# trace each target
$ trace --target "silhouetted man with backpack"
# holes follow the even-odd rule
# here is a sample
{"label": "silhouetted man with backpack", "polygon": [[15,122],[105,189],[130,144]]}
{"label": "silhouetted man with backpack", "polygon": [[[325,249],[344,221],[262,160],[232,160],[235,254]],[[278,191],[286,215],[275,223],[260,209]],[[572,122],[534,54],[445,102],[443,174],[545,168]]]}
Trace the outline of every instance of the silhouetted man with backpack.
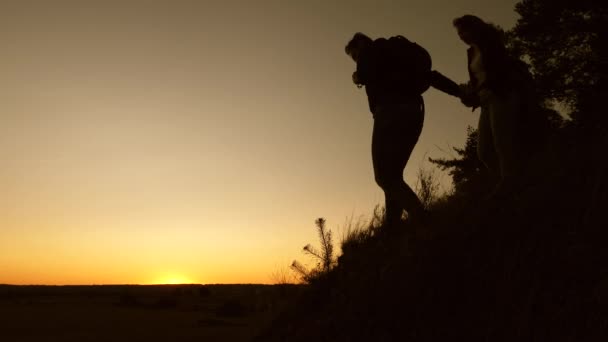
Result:
{"label": "silhouetted man with backpack", "polygon": [[362,33],[356,33],[344,50],[357,64],[356,70],[353,74],[353,81],[358,87],[365,86],[370,110],[374,118],[372,142],[372,157],[375,179],[378,185],[383,189],[385,196],[385,215],[387,224],[392,225],[400,221],[404,210],[408,212],[408,217],[423,221],[427,213],[417,195],[403,180],[403,172],[411,153],[419,138],[424,120],[424,102],[421,95],[431,86],[456,97],[460,96],[460,90],[458,85],[439,73],[431,70],[431,57],[425,49],[401,36],[373,40]]}

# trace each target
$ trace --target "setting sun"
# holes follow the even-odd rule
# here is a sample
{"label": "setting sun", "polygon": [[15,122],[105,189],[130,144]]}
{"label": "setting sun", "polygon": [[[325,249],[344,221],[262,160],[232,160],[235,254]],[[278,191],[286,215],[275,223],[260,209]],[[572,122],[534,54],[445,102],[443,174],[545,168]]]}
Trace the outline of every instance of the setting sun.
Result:
{"label": "setting sun", "polygon": [[198,283],[187,277],[179,275],[170,275],[168,276],[161,277],[157,280],[152,282],[152,284],[165,284],[169,285],[184,284],[191,284]]}

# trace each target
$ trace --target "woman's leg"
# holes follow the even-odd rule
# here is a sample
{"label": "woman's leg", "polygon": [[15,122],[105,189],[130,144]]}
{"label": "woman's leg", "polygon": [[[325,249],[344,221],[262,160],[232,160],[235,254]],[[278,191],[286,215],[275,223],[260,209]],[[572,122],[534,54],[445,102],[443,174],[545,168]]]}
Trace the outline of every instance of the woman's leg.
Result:
{"label": "woman's leg", "polygon": [[518,126],[520,120],[522,105],[520,97],[517,93],[512,92],[502,95],[492,94],[491,98],[488,104],[490,108],[489,113],[489,120],[492,133],[493,145],[496,152],[500,174],[500,180],[496,190],[499,191],[513,189],[516,184],[516,179],[521,175],[522,167],[522,162],[525,156],[520,146],[520,139],[524,139],[524,137],[519,137]]}
{"label": "woman's leg", "polygon": [[489,103],[491,100],[491,95],[486,89],[480,93],[481,105],[481,112],[478,124],[478,130],[477,152],[479,160],[484,164],[494,178],[500,179],[500,169],[494,145],[494,139],[492,134],[492,130],[490,118],[491,107]]}

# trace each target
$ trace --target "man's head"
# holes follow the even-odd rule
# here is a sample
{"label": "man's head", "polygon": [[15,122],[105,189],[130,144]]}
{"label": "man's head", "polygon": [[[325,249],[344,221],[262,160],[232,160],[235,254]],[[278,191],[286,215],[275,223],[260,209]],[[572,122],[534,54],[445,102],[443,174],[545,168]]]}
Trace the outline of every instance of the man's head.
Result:
{"label": "man's head", "polygon": [[353,37],[345,47],[345,52],[356,62],[358,61],[361,51],[367,47],[372,44],[373,40],[365,34],[358,32]]}

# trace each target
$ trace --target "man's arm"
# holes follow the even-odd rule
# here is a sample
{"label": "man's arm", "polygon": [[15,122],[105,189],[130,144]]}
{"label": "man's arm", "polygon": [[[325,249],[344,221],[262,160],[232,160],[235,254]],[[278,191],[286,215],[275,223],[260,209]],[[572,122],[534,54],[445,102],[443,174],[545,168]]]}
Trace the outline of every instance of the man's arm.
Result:
{"label": "man's arm", "polygon": [[375,57],[372,42],[372,45],[363,50],[359,55],[359,59],[357,62],[357,70],[353,75],[353,82],[359,87],[366,85],[371,81],[372,81],[375,75],[374,65],[375,61]]}
{"label": "man's arm", "polygon": [[448,78],[437,71],[433,70],[431,73],[431,86],[443,92],[456,97],[461,97],[461,90],[458,84]]}

